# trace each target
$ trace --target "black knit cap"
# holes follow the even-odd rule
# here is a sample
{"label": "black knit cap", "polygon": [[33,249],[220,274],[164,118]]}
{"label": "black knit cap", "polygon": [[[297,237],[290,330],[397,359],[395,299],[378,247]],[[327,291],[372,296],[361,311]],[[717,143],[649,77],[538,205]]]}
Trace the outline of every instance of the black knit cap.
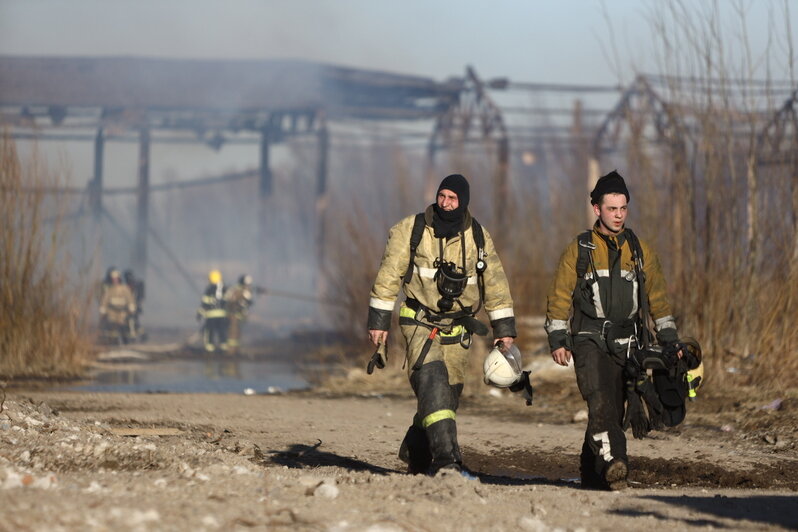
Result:
{"label": "black knit cap", "polygon": [[470,187],[468,182],[464,176],[459,174],[451,174],[444,178],[439,185],[436,195],[442,190],[447,189],[457,194],[459,206],[458,209],[462,208],[464,210],[468,207],[470,196]]}
{"label": "black knit cap", "polygon": [[625,184],[623,177],[615,170],[599,178],[593,190],[590,194],[591,204],[595,205],[599,203],[603,195],[610,193],[616,193],[626,195],[627,203],[630,199],[629,192]]}

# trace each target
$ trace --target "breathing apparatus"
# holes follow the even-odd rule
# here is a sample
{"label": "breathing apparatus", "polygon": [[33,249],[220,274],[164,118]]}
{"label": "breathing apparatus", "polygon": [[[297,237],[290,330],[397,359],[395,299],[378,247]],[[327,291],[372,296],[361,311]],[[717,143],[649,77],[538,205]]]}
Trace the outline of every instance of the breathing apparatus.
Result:
{"label": "breathing apparatus", "polygon": [[459,267],[452,262],[445,261],[440,258],[435,261],[434,265],[437,269],[435,276],[436,285],[441,296],[437,303],[438,308],[443,312],[448,312],[452,310],[454,303],[463,293],[467,284],[468,278],[463,268]]}
{"label": "breathing apparatus", "polygon": [[[434,265],[436,269],[435,277],[436,285],[441,296],[437,303],[438,309],[443,312],[448,312],[452,310],[454,303],[463,294],[468,282],[468,275],[466,274],[465,261],[466,253],[464,232],[460,232],[463,262],[463,266],[457,266],[454,262],[446,261],[443,257],[443,238],[439,239],[439,257],[435,260]],[[479,248],[476,266],[476,271],[480,275],[486,270],[486,264],[484,258],[484,250],[480,245]]]}

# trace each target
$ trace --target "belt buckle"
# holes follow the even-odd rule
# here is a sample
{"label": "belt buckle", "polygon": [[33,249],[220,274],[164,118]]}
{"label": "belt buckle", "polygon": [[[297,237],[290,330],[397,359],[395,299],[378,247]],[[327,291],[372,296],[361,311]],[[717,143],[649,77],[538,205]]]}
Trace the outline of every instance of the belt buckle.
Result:
{"label": "belt buckle", "polygon": [[612,326],[612,322],[609,320],[605,320],[602,324],[600,334],[602,340],[606,340],[607,334],[608,329]]}

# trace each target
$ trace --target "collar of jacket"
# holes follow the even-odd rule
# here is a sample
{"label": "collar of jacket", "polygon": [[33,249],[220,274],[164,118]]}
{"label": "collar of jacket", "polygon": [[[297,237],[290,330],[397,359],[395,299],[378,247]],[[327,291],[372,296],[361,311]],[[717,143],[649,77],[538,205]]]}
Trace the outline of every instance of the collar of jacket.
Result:
{"label": "collar of jacket", "polygon": [[[426,226],[432,228],[433,220],[433,206],[431,203],[426,209],[424,213]],[[466,210],[464,220],[464,224],[462,230],[464,232],[471,227],[472,223],[472,216],[467,208]]]}
{"label": "collar of jacket", "polygon": [[617,249],[621,249],[627,240],[626,233],[626,228],[624,225],[624,230],[615,236],[606,235],[599,230],[599,221],[596,221],[593,227],[593,233],[597,235],[606,242],[609,248],[611,242],[613,242],[617,245]]}

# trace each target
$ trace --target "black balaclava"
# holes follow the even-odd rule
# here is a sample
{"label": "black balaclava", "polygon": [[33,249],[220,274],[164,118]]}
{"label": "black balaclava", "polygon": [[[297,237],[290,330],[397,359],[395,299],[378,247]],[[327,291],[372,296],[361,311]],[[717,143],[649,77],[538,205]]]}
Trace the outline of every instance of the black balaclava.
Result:
{"label": "black balaclava", "polygon": [[590,194],[591,204],[596,205],[600,202],[603,195],[609,193],[616,193],[625,195],[628,203],[630,199],[629,193],[622,176],[615,170],[599,178],[593,190]]}
{"label": "black balaclava", "polygon": [[[463,228],[466,213],[470,198],[470,189],[469,184],[465,177],[459,174],[452,174],[443,179],[438,188],[436,195],[436,200],[433,206],[433,227],[436,238],[450,238],[458,234]],[[458,207],[452,211],[446,211],[440,208],[437,203],[437,193],[445,189],[450,190],[456,194],[458,198]]]}

